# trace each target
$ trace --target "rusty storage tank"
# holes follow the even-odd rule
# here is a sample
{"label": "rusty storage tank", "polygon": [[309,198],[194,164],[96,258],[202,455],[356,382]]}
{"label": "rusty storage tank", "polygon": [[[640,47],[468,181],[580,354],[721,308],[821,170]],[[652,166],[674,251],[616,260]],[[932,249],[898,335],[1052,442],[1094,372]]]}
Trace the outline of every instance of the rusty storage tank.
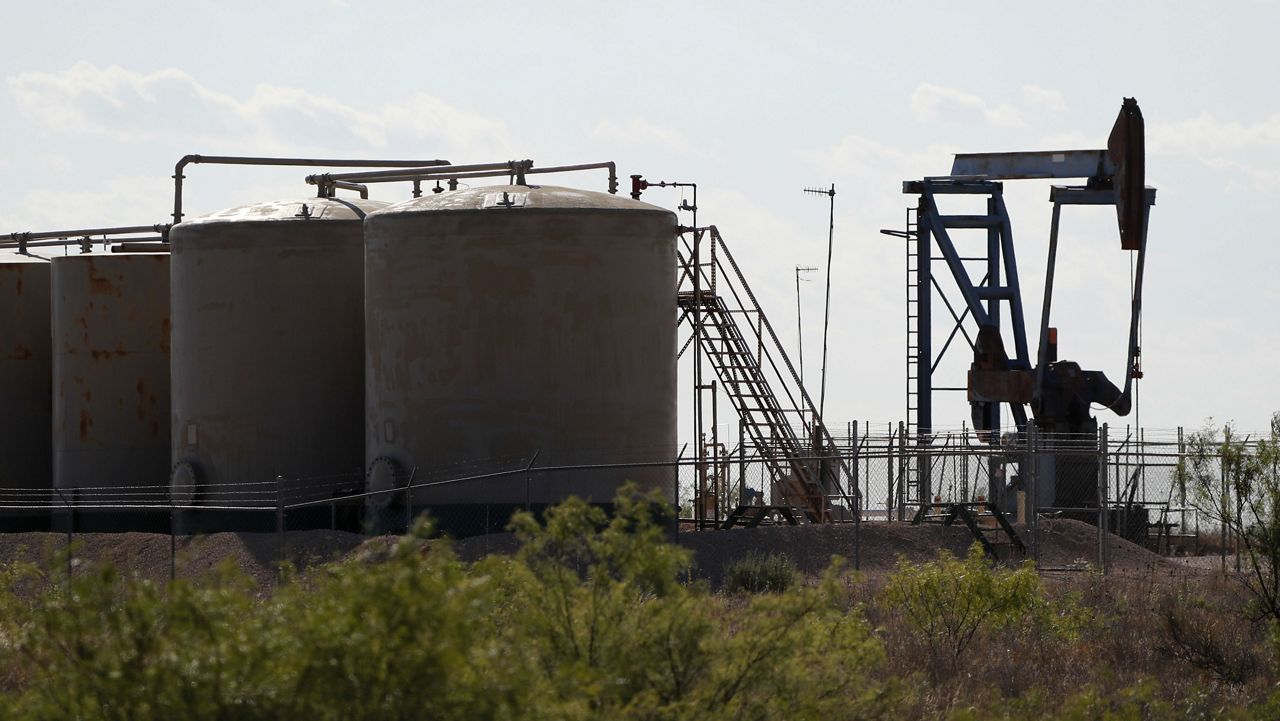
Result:
{"label": "rusty storage tank", "polygon": [[[648,461],[674,458],[676,439],[676,218],[672,212],[628,198],[558,187],[495,186],[420,197],[371,214],[366,221],[367,452],[370,491],[404,485],[407,471],[417,468],[416,482],[498,470],[538,452],[537,466]],[[572,494],[597,503],[609,503],[624,479],[671,493],[674,476],[669,468],[537,474],[466,483],[420,491],[412,500],[448,525],[448,504],[547,505]],[[370,498],[370,510],[403,502],[392,495]]]}
{"label": "rusty storage tank", "polygon": [[179,224],[171,230],[172,338],[172,482],[176,495],[199,506],[239,505],[264,498],[278,474],[307,487],[308,497],[334,492],[336,484],[358,485],[363,458],[363,219],[368,212],[387,205],[376,201],[314,198],[308,200],[267,202],[222,211]]}
{"label": "rusty storage tank", "polygon": [[50,264],[45,259],[11,253],[0,254],[0,403],[4,410],[0,414],[0,489],[51,489],[51,399]]}
{"label": "rusty storage tank", "polygon": [[[55,257],[52,261],[53,403],[53,485],[69,497],[79,489],[130,488],[131,496],[149,503],[164,502],[170,467],[170,312],[169,257],[167,253],[96,253]],[[117,513],[102,519],[110,527],[128,526],[134,522]],[[82,491],[86,498],[104,493],[99,490]],[[153,487],[156,492],[148,495],[145,487]]]}

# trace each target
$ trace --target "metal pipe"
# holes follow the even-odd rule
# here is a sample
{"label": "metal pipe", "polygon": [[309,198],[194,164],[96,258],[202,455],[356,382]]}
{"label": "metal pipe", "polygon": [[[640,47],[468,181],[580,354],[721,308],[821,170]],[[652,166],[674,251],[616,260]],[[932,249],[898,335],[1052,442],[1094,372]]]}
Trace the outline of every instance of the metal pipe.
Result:
{"label": "metal pipe", "polygon": [[174,224],[180,223],[183,216],[183,169],[190,164],[209,164],[271,166],[368,167],[409,167],[442,166],[451,164],[446,160],[388,160],[342,159],[288,158],[234,156],[204,156],[196,154],[183,156],[175,165],[174,180],[174,205],[173,218]]}
{"label": "metal pipe", "polygon": [[531,160],[481,164],[452,166],[443,169],[427,168],[416,168],[409,171],[388,171],[365,173],[324,174],[308,176],[306,182],[324,187],[328,184],[346,180],[358,180],[363,183],[390,182],[415,182],[415,197],[421,197],[420,185],[422,181],[493,177],[517,174],[517,184],[523,185],[523,175],[556,173],[598,169],[609,170],[608,193],[616,194],[618,186],[616,165],[613,161],[544,167],[534,167]]}
{"label": "metal pipe", "polygon": [[361,199],[368,199],[369,193],[367,185],[346,181],[336,180],[331,182],[329,186],[330,190],[328,197],[332,197],[332,189],[342,189],[355,191],[359,192]]}
{"label": "metal pipe", "polygon": [[339,173],[308,176],[307,182],[314,183],[313,178],[329,181],[348,180],[362,182],[391,177],[410,179],[414,177],[421,177],[435,173],[453,173],[500,170],[503,174],[515,172],[518,165],[524,165],[526,169],[533,167],[531,160],[504,162],[462,165],[450,165],[446,170],[440,170],[439,166],[447,163],[423,164],[431,167],[397,166],[410,168],[406,170],[393,170]]}
{"label": "metal pipe", "polygon": [[[20,241],[16,243],[12,242],[0,242],[0,249],[16,249],[20,253],[24,253],[25,249],[34,248],[55,247],[75,245],[81,245],[83,242],[83,237],[44,241],[39,241],[28,243]],[[130,238],[120,240],[152,240],[147,238]],[[159,242],[166,242],[161,238],[155,238]]]}
{"label": "metal pipe", "polygon": [[[102,236],[123,235],[129,235],[139,233],[156,233],[160,242],[167,242],[169,224],[156,224],[148,226],[126,226],[118,227],[11,233],[7,236],[10,240],[0,241],[0,249],[17,248],[19,253],[25,253],[27,248],[75,245],[84,245],[86,239],[93,241],[95,236]],[[126,240],[151,240],[150,235],[137,238],[130,238]]]}
{"label": "metal pipe", "polygon": [[82,229],[12,233],[8,235],[13,241],[24,240],[40,240],[54,238],[81,238],[86,236],[115,235],[153,232],[164,235],[170,226],[166,224],[147,225]]}
{"label": "metal pipe", "polygon": [[[435,180],[453,180],[471,178],[482,178],[508,176],[512,174],[509,168],[505,167],[499,170],[488,170],[453,173],[441,171],[418,174],[401,174],[382,177],[369,177],[360,179],[361,184],[386,183]],[[305,181],[309,184],[318,185],[323,189],[326,185],[339,182],[351,182],[335,180],[333,175],[326,174],[308,175]]]}
{"label": "metal pipe", "polygon": [[597,169],[609,169],[609,183],[608,192],[616,195],[618,186],[616,164],[611,161],[607,162],[557,166],[542,168],[533,168],[526,170],[526,174],[540,174]]}

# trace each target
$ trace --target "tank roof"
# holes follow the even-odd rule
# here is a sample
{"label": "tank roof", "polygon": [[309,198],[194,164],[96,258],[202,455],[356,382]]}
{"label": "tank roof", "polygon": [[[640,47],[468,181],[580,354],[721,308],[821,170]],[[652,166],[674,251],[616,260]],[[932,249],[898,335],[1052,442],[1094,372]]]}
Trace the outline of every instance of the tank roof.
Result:
{"label": "tank roof", "polygon": [[387,202],[372,200],[340,198],[306,198],[308,199],[269,201],[240,206],[219,211],[185,221],[176,227],[222,223],[267,222],[291,222],[324,220],[329,221],[361,221],[367,214],[388,206]]}
{"label": "tank roof", "polygon": [[622,196],[600,192],[555,186],[523,185],[494,185],[477,187],[426,195],[396,204],[379,211],[377,215],[422,212],[502,210],[515,208],[549,210],[630,211],[649,211],[673,214],[670,210]]}

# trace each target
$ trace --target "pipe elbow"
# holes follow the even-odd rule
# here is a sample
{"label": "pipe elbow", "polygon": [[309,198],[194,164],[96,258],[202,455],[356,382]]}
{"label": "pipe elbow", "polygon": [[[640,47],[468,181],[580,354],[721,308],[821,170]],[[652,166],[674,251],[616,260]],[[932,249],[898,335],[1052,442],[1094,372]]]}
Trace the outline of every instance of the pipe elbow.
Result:
{"label": "pipe elbow", "polygon": [[188,164],[199,163],[202,156],[195,154],[189,154],[183,156],[175,165],[175,178],[178,178],[182,176],[182,171]]}

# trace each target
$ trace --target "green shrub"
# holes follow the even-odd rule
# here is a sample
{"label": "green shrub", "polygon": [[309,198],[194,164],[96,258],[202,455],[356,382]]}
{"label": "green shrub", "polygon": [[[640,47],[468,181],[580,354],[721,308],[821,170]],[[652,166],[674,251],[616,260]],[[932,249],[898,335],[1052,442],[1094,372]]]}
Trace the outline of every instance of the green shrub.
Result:
{"label": "green shrub", "polygon": [[525,543],[517,555],[464,564],[423,525],[378,563],[347,561],[289,578],[281,589],[262,599],[230,575],[205,585],[148,583],[107,572],[77,576],[68,587],[33,598],[16,595],[13,570],[0,600],[0,718],[13,721],[74,719],[130,721],[424,719],[561,720],[586,719],[890,719],[901,695],[897,682],[875,679],[885,651],[859,613],[848,611],[834,572],[821,585],[753,598],[744,608],[711,594],[705,584],[680,584],[690,553],[664,541],[664,527],[652,517],[655,499],[626,491],[617,500],[613,517],[574,499],[548,511],[544,525],[523,513],[512,524]]}
{"label": "green shrub", "polygon": [[1047,599],[1033,565],[1029,561],[1016,569],[996,568],[988,561],[980,545],[975,542],[964,559],[958,559],[944,552],[936,560],[916,566],[903,560],[884,588],[880,602],[890,610],[904,614],[911,630],[937,660],[945,660],[954,671],[965,650],[980,633],[1021,623],[1040,624],[1065,635],[1073,632],[1076,619],[1073,612],[1059,613]]}
{"label": "green shrub", "polygon": [[766,553],[758,551],[753,551],[740,558],[736,559],[725,566],[723,585],[725,590],[731,593],[737,592],[758,593],[770,592],[777,593],[787,591],[795,584],[797,573],[795,565],[791,558],[781,553]]}

